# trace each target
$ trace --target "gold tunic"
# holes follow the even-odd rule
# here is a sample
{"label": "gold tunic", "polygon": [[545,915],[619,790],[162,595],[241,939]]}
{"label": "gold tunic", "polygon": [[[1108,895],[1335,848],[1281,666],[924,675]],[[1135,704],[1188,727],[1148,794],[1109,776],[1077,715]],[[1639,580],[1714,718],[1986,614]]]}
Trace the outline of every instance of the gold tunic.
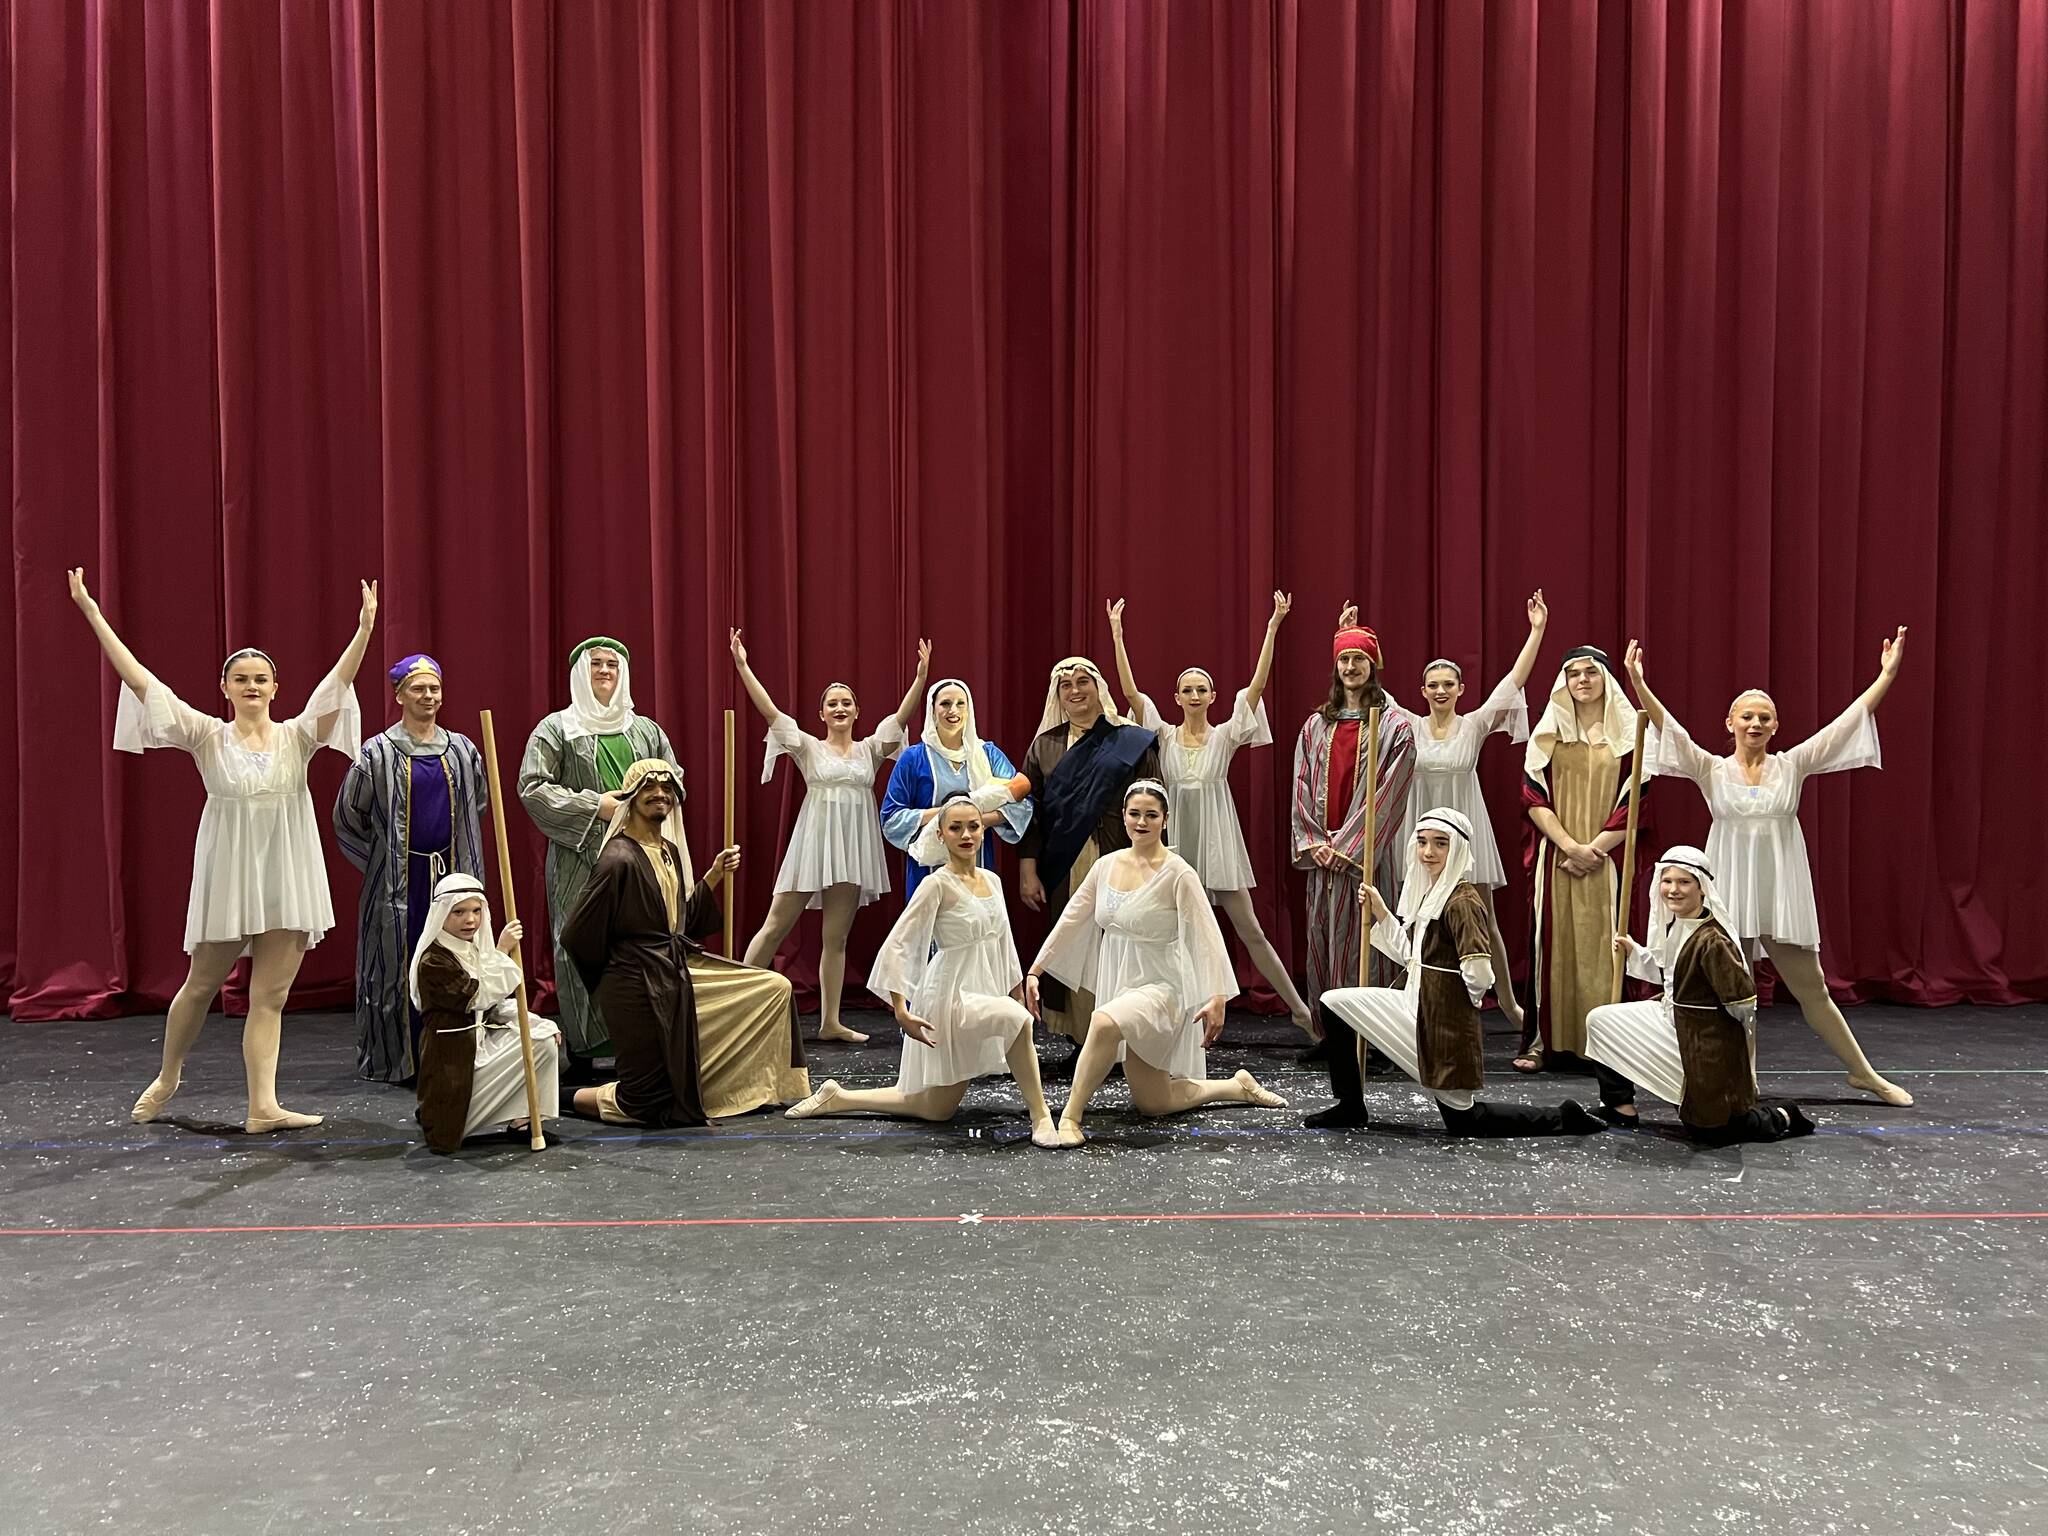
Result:
{"label": "gold tunic", "polygon": [[[1619,877],[1611,858],[1604,860],[1600,873],[1582,878],[1569,873],[1555,847],[1546,843],[1541,855],[1547,859],[1548,907],[1546,933],[1544,1017],[1548,1049],[1579,1054],[1585,1049],[1587,1013],[1611,1001],[1613,925]],[[1601,833],[1614,809],[1621,780],[1621,762],[1606,743],[1557,742],[1548,773],[1552,807],[1566,836],[1588,845]]]}

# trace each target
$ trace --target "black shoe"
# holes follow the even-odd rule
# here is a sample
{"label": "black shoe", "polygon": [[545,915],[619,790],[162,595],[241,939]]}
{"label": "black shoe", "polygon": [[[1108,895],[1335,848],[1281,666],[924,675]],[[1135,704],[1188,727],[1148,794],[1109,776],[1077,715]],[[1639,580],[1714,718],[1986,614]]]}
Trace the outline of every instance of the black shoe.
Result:
{"label": "black shoe", "polygon": [[1331,1058],[1332,1037],[1326,1034],[1322,1039],[1313,1042],[1303,1048],[1297,1060],[1306,1064],[1326,1064]]}
{"label": "black shoe", "polygon": [[1606,1127],[1625,1129],[1635,1129],[1640,1123],[1640,1116],[1621,1113],[1620,1107],[1603,1104],[1591,1111]]}
{"label": "black shoe", "polygon": [[1560,1106],[1564,1134],[1581,1135],[1603,1132],[1610,1123],[1601,1115],[1589,1110],[1574,1100],[1566,1100]]}
{"label": "black shoe", "polygon": [[1305,1116],[1303,1122],[1304,1126],[1311,1129],[1339,1129],[1362,1128],[1369,1126],[1370,1120],[1366,1106],[1362,1104],[1348,1104],[1340,1102],[1322,1111]]}
{"label": "black shoe", "polygon": [[1368,1045],[1364,1067],[1364,1074],[1369,1077],[1383,1077],[1393,1075],[1402,1075],[1393,1060],[1382,1052],[1375,1046]]}
{"label": "black shoe", "polygon": [[1809,1136],[1815,1133],[1816,1123],[1796,1103],[1782,1106],[1781,1111],[1786,1117],[1788,1125],[1786,1136],[1791,1137]]}

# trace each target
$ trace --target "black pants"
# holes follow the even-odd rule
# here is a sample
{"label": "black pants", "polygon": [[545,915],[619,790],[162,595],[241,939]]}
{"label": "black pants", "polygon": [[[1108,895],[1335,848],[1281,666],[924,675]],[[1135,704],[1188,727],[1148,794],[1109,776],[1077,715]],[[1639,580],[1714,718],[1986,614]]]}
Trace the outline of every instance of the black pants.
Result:
{"label": "black pants", "polygon": [[1565,1122],[1563,1106],[1544,1107],[1505,1103],[1490,1103],[1476,1100],[1470,1109],[1460,1111],[1438,1101],[1439,1112],[1449,1135],[1465,1137],[1515,1137],[1571,1134]]}
{"label": "black pants", "polygon": [[[1561,1106],[1549,1108],[1475,1101],[1470,1109],[1460,1110],[1438,1103],[1438,1109],[1448,1132],[1457,1137],[1506,1137],[1568,1134]],[[1356,1034],[1346,1022],[1325,1004],[1318,1005],[1326,1038],[1334,1042],[1327,1064],[1332,1092],[1340,1106],[1358,1109],[1364,1108],[1363,1085],[1355,1044]]]}
{"label": "black pants", "polygon": [[[1773,1111],[1759,1106],[1733,1116],[1722,1126],[1707,1127],[1681,1122],[1688,1136],[1706,1145],[1721,1146],[1744,1142],[1775,1142],[1792,1134],[1792,1126]],[[1636,1091],[1634,1083],[1606,1064],[1594,1061],[1592,1065],[1597,1079],[1602,1104],[1610,1109],[1635,1105]]]}

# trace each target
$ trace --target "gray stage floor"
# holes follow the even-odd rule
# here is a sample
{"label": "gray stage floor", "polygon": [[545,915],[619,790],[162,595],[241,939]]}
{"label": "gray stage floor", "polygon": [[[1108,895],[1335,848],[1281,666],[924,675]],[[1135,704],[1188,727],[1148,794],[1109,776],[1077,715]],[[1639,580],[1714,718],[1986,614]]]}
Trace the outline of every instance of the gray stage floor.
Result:
{"label": "gray stage floor", "polygon": [[[215,1019],[173,1107],[186,1123],[131,1127],[125,1109],[153,1073],[160,1023],[0,1027],[5,1348],[0,1350],[0,1530],[555,1532],[1578,1532],[2033,1533],[2047,1530],[2048,1010],[1861,1010],[1852,1018],[1872,1057],[1920,1098],[1898,1111],[1850,1093],[1792,1012],[1763,1020],[1763,1090],[1811,1105],[1822,1133],[1773,1147],[1709,1151],[1648,1131],[1574,1140],[1451,1144],[1406,1082],[1373,1083],[1374,1131],[1312,1134],[1299,1123],[1327,1094],[1271,1023],[1237,1019],[1211,1069],[1248,1066],[1295,1101],[1291,1110],[1214,1109],[1174,1123],[1131,1119],[1115,1082],[1084,1151],[1034,1150],[1007,1083],[978,1086],[953,1127],[751,1117],[706,1133],[634,1136],[572,1121],[549,1152],[485,1143],[444,1160],[418,1144],[409,1093],[354,1082],[348,1019],[302,1014],[287,1020],[286,1103],[330,1114],[321,1130],[251,1139],[216,1128],[240,1110],[237,1025]],[[813,1074],[869,1083],[892,1077],[897,1035],[876,1015],[873,1045],[814,1049]],[[1594,1097],[1583,1078],[1514,1079],[1502,1032],[1489,1039],[1500,1098]]]}

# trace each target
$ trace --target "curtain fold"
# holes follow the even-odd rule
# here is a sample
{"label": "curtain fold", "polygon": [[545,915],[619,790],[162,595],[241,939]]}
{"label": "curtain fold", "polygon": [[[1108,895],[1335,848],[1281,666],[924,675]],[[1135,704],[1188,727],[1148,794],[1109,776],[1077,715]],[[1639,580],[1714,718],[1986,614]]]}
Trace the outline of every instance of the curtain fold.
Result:
{"label": "curtain fold", "polygon": [[[1267,932],[1292,953],[1300,889],[1284,865],[1290,741],[1326,686],[1328,625],[1349,598],[1382,633],[1394,692],[1413,705],[1422,663],[1448,654],[1483,694],[1520,648],[1525,594],[1542,585],[1554,619],[1530,689],[1541,700],[1563,645],[1643,640],[1658,693],[1708,743],[1738,688],[1769,687],[1791,743],[1836,714],[1875,675],[1880,637],[1910,624],[1907,669],[1881,714],[1887,767],[1808,789],[1827,974],[1844,996],[2001,1003],[2048,996],[2048,793],[2033,766],[2029,667],[2047,651],[2048,8],[2011,0],[1566,0],[1534,8],[1387,0],[942,0],[417,4],[0,0],[0,121],[14,177],[0,217],[11,362],[0,388],[14,552],[0,696],[16,727],[0,775],[0,991],[21,1020],[158,1008],[174,993],[199,786],[189,763],[109,752],[116,684],[64,596],[63,569],[83,563],[113,624],[181,697],[214,708],[220,657],[254,643],[279,659],[282,712],[295,709],[349,637],[359,576],[383,579],[384,619],[357,688],[372,720],[393,719],[381,665],[418,648],[444,660],[454,729],[492,708],[508,773],[534,720],[565,702],[568,646],[602,630],[633,646],[638,701],[678,742],[699,849],[720,825],[722,711],[739,711],[742,936],[763,912],[801,784],[757,785],[762,725],[733,682],[725,636],[738,624],[776,701],[806,727],[827,681],[852,683],[870,729],[902,698],[921,634],[975,688],[984,732],[1021,756],[1054,658],[1077,650],[1111,663],[1103,601],[1126,596],[1136,673],[1160,702],[1188,664],[1242,687],[1276,586],[1296,597],[1267,699],[1277,741],[1234,773]],[[347,919],[304,965],[296,1004],[338,1004],[353,978]],[[1518,843],[1516,751],[1496,742],[1481,771],[1504,847]],[[1676,782],[1655,795],[1654,842],[1703,837],[1698,795]],[[541,918],[540,840],[513,812],[522,911]],[[1520,879],[1501,900],[1512,950],[1527,933]],[[856,927],[856,959],[895,912],[894,897]],[[343,768],[329,759],[311,781],[323,818]],[[331,858],[339,914],[358,880]]]}

